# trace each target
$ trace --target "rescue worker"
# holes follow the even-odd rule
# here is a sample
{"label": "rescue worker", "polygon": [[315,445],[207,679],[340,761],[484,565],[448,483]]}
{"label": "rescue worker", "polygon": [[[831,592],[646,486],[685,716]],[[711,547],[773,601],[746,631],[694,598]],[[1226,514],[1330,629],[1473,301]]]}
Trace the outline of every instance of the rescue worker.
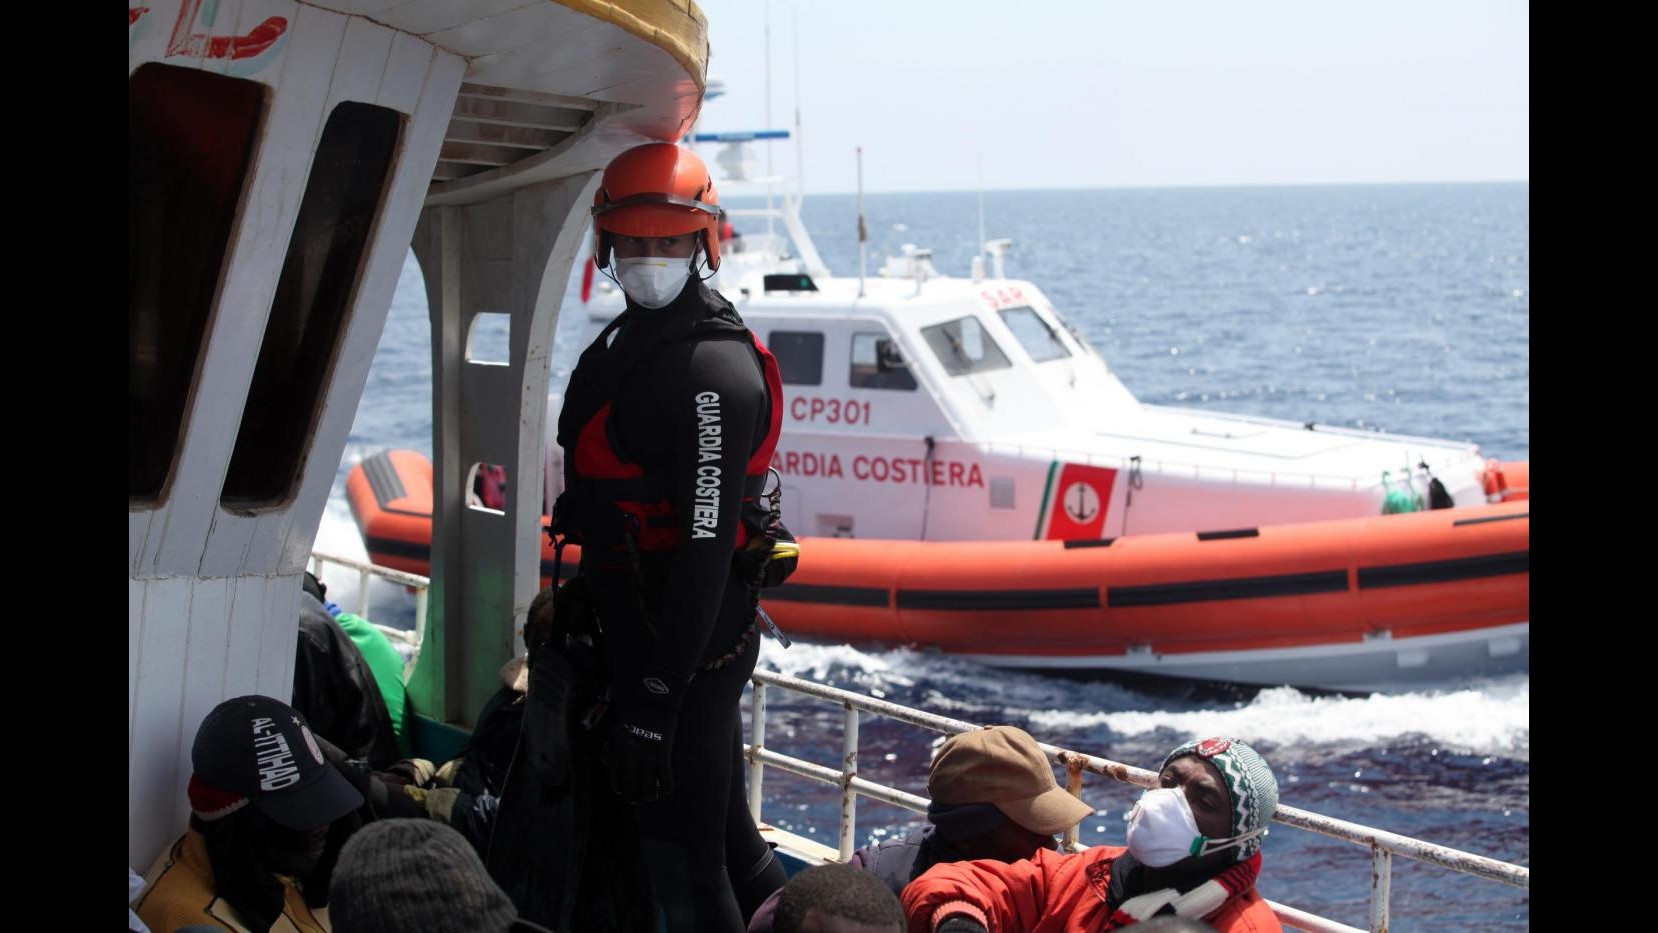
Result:
{"label": "rescue worker", "polygon": [[554,507],[554,529],[581,546],[580,575],[594,611],[610,701],[601,761],[610,785],[636,816],[651,889],[671,931],[742,931],[747,916],[785,881],[785,873],[755,829],[744,802],[739,700],[758,655],[756,572],[746,558],[765,540],[767,518],[760,497],[780,431],[783,406],[778,365],[725,298],[705,286],[704,277],[719,268],[721,207],[705,165],[693,152],[670,143],[652,143],[624,151],[608,165],[594,202],[595,264],[613,273],[627,300],[626,308],[584,352],[571,376],[557,428],[566,470],[565,490]]}

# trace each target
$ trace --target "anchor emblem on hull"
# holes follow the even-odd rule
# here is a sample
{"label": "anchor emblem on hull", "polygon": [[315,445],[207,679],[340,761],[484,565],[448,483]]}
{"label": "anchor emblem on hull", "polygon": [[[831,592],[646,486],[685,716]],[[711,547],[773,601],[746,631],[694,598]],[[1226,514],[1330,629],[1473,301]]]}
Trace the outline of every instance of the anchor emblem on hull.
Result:
{"label": "anchor emblem on hull", "polygon": [[1091,521],[1099,514],[1100,500],[1098,493],[1090,483],[1078,481],[1068,486],[1062,496],[1062,504],[1066,514],[1074,523],[1085,524]]}

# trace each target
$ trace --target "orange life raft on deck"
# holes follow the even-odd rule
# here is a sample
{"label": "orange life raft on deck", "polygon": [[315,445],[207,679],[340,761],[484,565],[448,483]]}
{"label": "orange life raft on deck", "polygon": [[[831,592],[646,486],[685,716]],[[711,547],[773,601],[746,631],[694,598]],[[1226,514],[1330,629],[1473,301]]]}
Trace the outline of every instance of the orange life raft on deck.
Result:
{"label": "orange life raft on deck", "polygon": [[[1197,677],[1190,667],[1231,672],[1217,679],[1294,683],[1277,675],[1315,662],[1352,667],[1351,645],[1402,649],[1387,655],[1391,669],[1432,668],[1415,654],[1456,642],[1464,655],[1458,668],[1501,671],[1504,657],[1526,664],[1529,657],[1529,500],[1523,499],[1475,507],[1214,531],[1140,535],[1104,540],[939,542],[825,538],[802,539],[800,567],[785,585],[764,592],[768,611],[789,634],[829,641],[907,643],[1015,666],[1144,669]],[[346,489],[373,562],[425,574],[429,557],[431,466],[418,452],[396,450],[371,457],[353,469]],[[1308,685],[1371,683],[1377,666],[1368,660],[1366,671],[1304,680]],[[1528,482],[1528,463],[1500,464],[1491,473],[1507,479],[1506,493]],[[543,586],[552,572],[552,549],[543,536]],[[562,575],[571,576],[580,556],[568,547]],[[1272,663],[1229,665],[1233,655]]]}

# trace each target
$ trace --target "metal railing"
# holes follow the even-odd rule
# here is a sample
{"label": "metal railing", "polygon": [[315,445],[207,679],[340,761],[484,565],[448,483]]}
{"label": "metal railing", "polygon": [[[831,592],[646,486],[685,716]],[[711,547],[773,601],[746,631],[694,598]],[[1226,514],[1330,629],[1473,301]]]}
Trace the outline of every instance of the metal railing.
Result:
{"label": "metal railing", "polygon": [[[857,776],[860,721],[864,713],[883,716],[948,735],[975,730],[982,726],[779,673],[755,670],[752,679],[751,740],[743,752],[749,763],[748,802],[754,821],[761,822],[763,772],[767,765],[841,790],[838,856],[844,862],[855,850],[857,796],[862,796],[925,815],[928,799]],[[1529,868],[1279,804],[1272,821],[1369,848],[1373,856],[1369,930],[1380,933],[1388,929],[1392,858],[1397,855],[1529,890]],[[843,706],[842,760],[839,769],[780,754],[765,747],[768,687],[776,687]],[[425,635],[429,578],[335,555],[313,552],[311,566],[320,579],[324,565],[335,564],[359,571],[357,611],[366,608],[369,579],[377,576],[416,590],[416,624],[413,633],[374,623],[383,633],[415,649],[404,670],[407,677]],[[1146,788],[1156,786],[1157,772],[1040,742],[1039,747],[1067,772],[1066,790],[1080,798],[1083,771]],[[1358,933],[1362,930],[1268,900],[1280,923],[1314,933]],[[1068,851],[1081,851],[1075,824],[1064,832],[1061,845]]]}
{"label": "metal railing", "polygon": [[384,567],[360,560],[314,551],[310,561],[312,572],[320,579],[324,577],[323,567],[332,564],[356,570],[359,575],[356,605],[346,609],[366,618],[369,582],[374,576],[415,589],[415,626],[412,632],[376,623],[371,623],[391,639],[412,648],[404,669],[405,680],[412,670],[425,634],[430,583],[429,577]]}
{"label": "metal railing", "polygon": [[[859,795],[923,814],[929,804],[925,798],[858,777],[858,738],[861,715],[869,712],[949,735],[981,728],[978,724],[929,713],[779,673],[757,671],[752,674],[751,743],[744,747],[749,766],[749,807],[756,822],[760,822],[763,773],[767,765],[841,789],[841,803],[838,858],[845,862],[856,848],[856,799]],[[1397,855],[1529,890],[1529,868],[1286,806],[1279,805],[1272,821],[1370,848],[1373,866],[1369,929],[1378,933],[1388,930],[1392,858]],[[840,770],[778,753],[765,747],[767,692],[773,686],[843,706],[843,753]],[[1146,788],[1156,786],[1157,772],[1039,742],[1043,751],[1067,770],[1067,790],[1080,798],[1083,771]],[[1276,902],[1268,901],[1282,924],[1317,933],[1358,930]],[[1067,851],[1079,851],[1077,826],[1070,827],[1061,843]]]}

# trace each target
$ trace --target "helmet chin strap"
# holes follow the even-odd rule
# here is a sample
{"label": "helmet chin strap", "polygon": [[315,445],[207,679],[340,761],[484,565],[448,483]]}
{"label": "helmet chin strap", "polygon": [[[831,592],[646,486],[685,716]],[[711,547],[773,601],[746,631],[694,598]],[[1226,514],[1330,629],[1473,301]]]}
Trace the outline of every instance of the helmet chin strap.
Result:
{"label": "helmet chin strap", "polygon": [[[699,246],[693,250],[691,258],[691,273],[704,283],[708,281],[716,274],[717,270],[708,269],[706,263],[707,250]],[[702,267],[706,270],[706,274],[699,273],[698,264],[699,259],[703,260]]]}

